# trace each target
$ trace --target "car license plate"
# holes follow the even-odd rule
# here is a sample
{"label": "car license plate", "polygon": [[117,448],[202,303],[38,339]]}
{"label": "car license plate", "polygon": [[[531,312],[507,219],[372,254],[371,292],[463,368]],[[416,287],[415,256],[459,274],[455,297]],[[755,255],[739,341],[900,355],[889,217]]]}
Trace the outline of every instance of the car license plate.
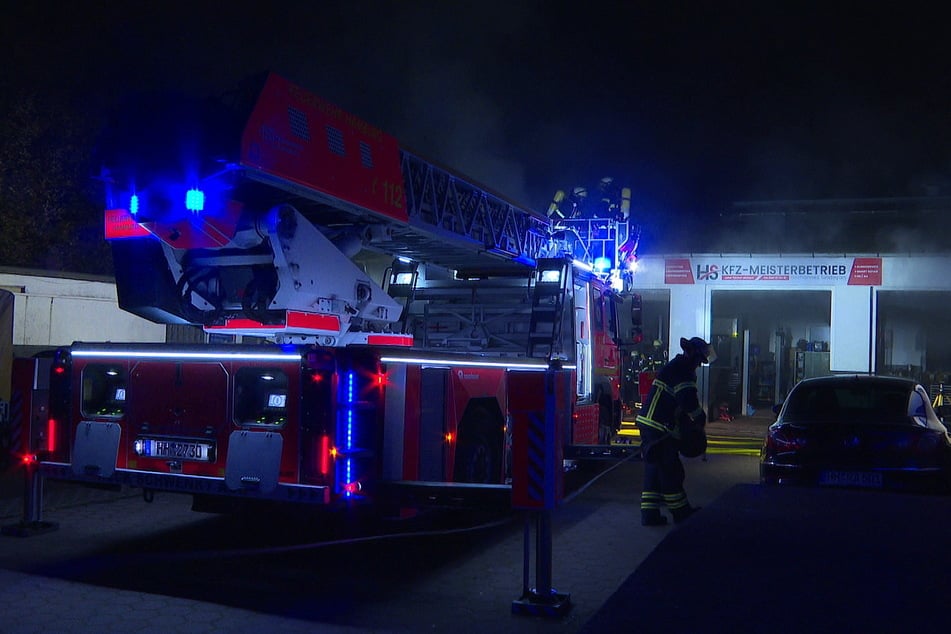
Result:
{"label": "car license plate", "polygon": [[881,488],[883,484],[882,474],[877,472],[830,471],[823,471],[820,475],[819,481],[820,485],[854,487]]}
{"label": "car license plate", "polygon": [[207,462],[213,459],[213,445],[209,443],[176,440],[154,439],[137,439],[134,444],[135,453],[140,456],[154,458],[165,458],[183,460]]}

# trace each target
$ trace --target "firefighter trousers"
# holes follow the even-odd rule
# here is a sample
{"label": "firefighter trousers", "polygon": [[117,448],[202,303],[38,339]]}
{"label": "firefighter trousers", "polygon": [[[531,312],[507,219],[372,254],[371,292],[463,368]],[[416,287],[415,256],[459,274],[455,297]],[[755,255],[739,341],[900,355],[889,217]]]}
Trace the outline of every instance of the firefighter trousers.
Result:
{"label": "firefighter trousers", "polygon": [[642,445],[652,445],[649,455],[643,457],[644,465],[644,477],[641,498],[641,506],[642,518],[649,520],[658,517],[661,506],[666,506],[676,519],[683,514],[689,512],[689,505],[684,488],[685,471],[679,455],[679,449],[676,439],[658,430],[644,426],[641,430]]}

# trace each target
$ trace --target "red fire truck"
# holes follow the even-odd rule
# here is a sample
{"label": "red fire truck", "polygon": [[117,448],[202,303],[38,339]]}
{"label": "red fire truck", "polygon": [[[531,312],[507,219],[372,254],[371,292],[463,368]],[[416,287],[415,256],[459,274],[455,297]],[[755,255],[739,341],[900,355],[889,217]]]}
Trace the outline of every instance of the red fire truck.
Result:
{"label": "red fire truck", "polygon": [[512,482],[512,385],[518,374],[560,369],[571,377],[559,457],[604,456],[620,423],[618,322],[628,274],[617,254],[632,254],[627,216],[551,220],[406,151],[391,136],[272,73],[256,91],[240,129],[224,145],[204,148],[209,164],[193,161],[177,172],[171,164],[161,173],[112,173],[104,233],[112,245],[120,307],[159,323],[199,326],[203,341],[189,344],[76,343],[58,350],[50,368],[48,420],[30,432],[27,449],[42,477],[194,494],[197,508],[213,510],[235,501],[264,500],[325,506],[363,502],[465,503],[484,495],[505,495]]}

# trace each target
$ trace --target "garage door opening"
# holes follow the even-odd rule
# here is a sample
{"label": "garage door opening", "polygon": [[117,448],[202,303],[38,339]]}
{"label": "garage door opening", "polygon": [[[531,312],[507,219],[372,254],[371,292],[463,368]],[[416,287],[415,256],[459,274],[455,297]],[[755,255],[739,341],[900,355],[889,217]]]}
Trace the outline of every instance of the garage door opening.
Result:
{"label": "garage door opening", "polygon": [[951,402],[944,404],[951,396],[951,340],[948,333],[946,310],[951,303],[951,291],[878,291],[877,303],[875,373],[913,378],[930,391],[933,400],[941,393],[942,415],[951,416]]}
{"label": "garage door opening", "polygon": [[710,418],[728,420],[732,417],[753,415],[759,412],[770,412],[772,407],[781,402],[796,383],[804,378],[829,374],[831,317],[831,291],[718,290],[711,293],[711,342],[717,350],[717,359],[710,367]]}

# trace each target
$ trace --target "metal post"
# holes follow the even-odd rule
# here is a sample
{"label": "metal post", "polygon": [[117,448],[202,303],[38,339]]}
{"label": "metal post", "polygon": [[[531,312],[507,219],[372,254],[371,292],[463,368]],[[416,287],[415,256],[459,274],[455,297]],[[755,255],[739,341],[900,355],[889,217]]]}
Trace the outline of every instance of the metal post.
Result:
{"label": "metal post", "polygon": [[42,520],[43,495],[45,482],[37,463],[33,461],[23,464],[24,478],[24,495],[23,516],[19,524],[0,527],[0,533],[7,536],[26,537],[59,529],[58,524],[53,522],[46,522]]}
{"label": "metal post", "polygon": [[555,397],[554,374],[550,371],[546,373],[545,388],[545,410],[543,418],[536,415],[527,417],[528,424],[534,423],[537,436],[544,445],[543,458],[534,462],[531,467],[543,482],[541,490],[535,492],[535,503],[530,513],[535,525],[536,577],[536,587],[531,589],[528,578],[530,563],[529,521],[526,517],[523,560],[523,595],[512,603],[512,613],[549,617],[561,617],[569,611],[571,606],[569,594],[559,593],[552,589],[552,556],[553,552],[552,509],[557,505],[556,484],[556,473],[562,466],[556,456],[555,445],[558,435],[556,431],[557,418],[556,414],[557,404]]}
{"label": "metal post", "polygon": [[537,514],[536,575],[536,593],[541,596],[547,596],[551,594],[552,576],[552,524],[550,511],[545,510]]}
{"label": "metal post", "polygon": [[23,522],[26,524],[32,524],[42,521],[42,510],[44,481],[34,463],[30,464],[25,467],[24,490],[24,501]]}
{"label": "metal post", "polygon": [[530,563],[531,543],[530,539],[531,525],[531,515],[527,513],[525,515],[523,541],[523,584],[521,597],[527,597],[530,593]]}

